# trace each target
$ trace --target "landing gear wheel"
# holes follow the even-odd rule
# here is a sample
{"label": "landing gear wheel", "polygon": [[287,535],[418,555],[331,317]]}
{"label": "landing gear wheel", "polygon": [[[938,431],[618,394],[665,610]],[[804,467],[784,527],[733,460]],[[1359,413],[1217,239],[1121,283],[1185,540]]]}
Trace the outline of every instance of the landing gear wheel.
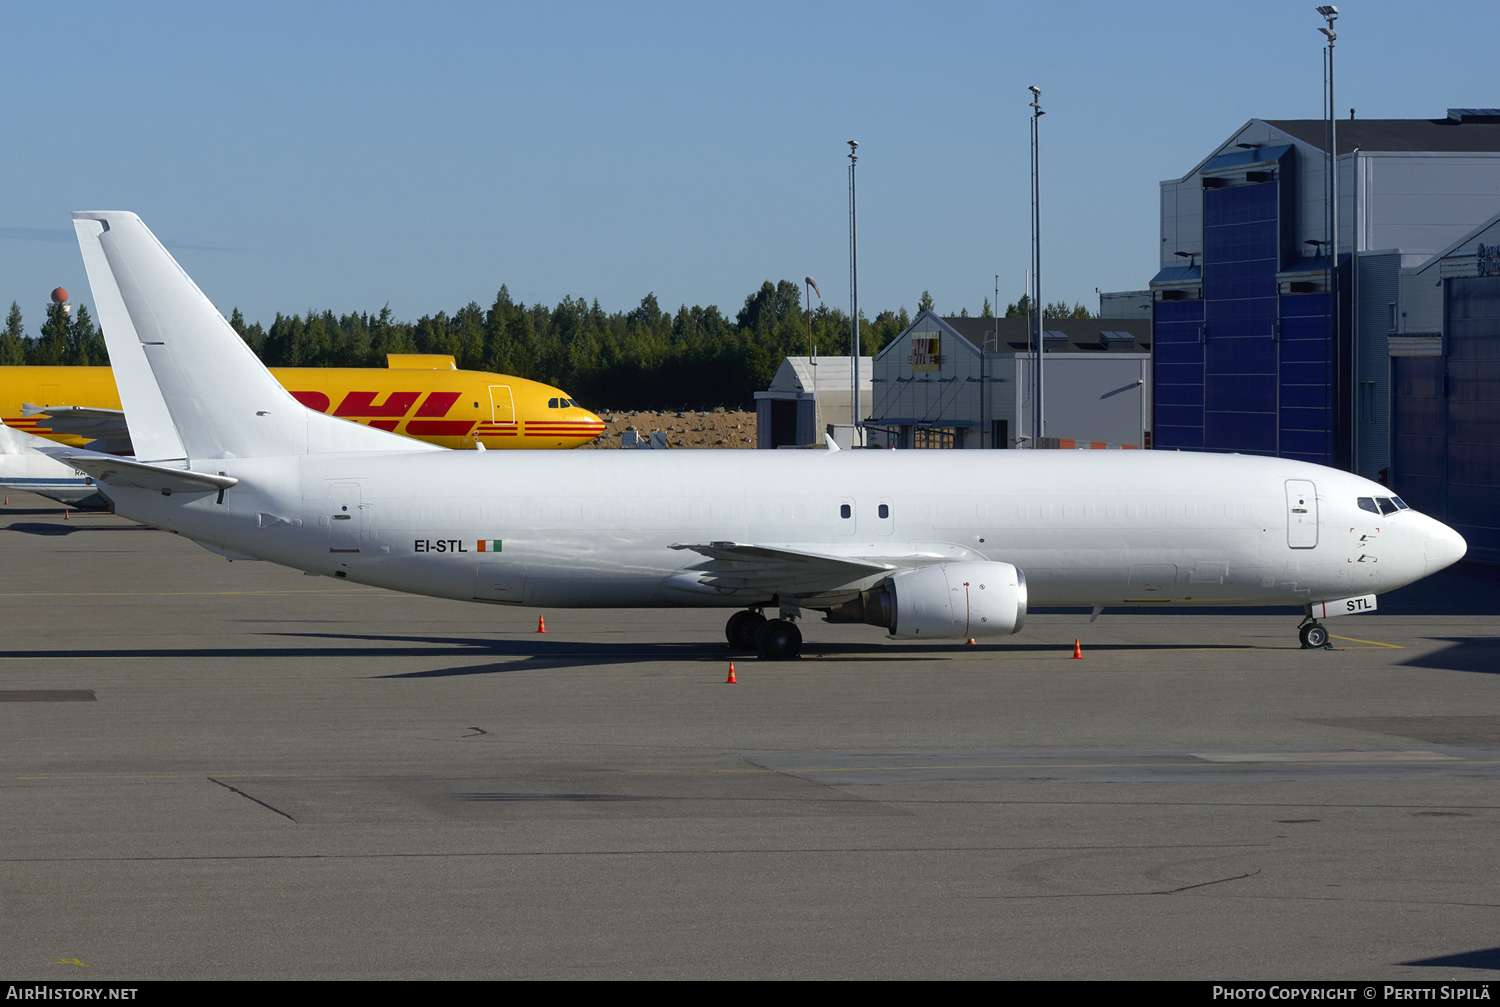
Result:
{"label": "landing gear wheel", "polygon": [[758,650],[757,639],[757,632],[768,621],[761,613],[748,610],[737,612],[729,618],[725,630],[727,640],[731,649],[739,651],[754,651]]}
{"label": "landing gear wheel", "polygon": [[1329,637],[1326,628],[1316,622],[1312,622],[1302,627],[1299,631],[1299,639],[1304,649],[1321,649],[1327,644]]}
{"label": "landing gear wheel", "polygon": [[799,629],[792,622],[778,619],[765,622],[759,629],[756,635],[756,643],[760,658],[775,660],[785,660],[799,657],[802,641],[802,636]]}

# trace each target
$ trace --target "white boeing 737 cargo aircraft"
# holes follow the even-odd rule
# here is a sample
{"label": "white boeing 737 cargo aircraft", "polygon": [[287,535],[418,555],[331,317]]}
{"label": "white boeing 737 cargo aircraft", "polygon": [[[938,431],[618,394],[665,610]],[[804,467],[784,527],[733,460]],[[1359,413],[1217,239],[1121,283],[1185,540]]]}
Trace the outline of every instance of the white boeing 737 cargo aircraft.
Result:
{"label": "white boeing 737 cargo aircraft", "polygon": [[497,604],[572,607],[706,606],[737,609],[725,630],[732,646],[773,658],[793,657],[802,645],[796,620],[813,609],[835,622],[866,622],[899,639],[964,639],[1007,635],[1020,629],[1029,606],[1301,605],[1303,646],[1321,646],[1328,637],[1318,618],[1374,609],[1375,596],[1455,563],[1467,549],[1462,537],[1361,477],[1296,461],[1203,453],[1094,451],[498,452],[449,451],[309,410],[281,387],[134,213],[101,211],[73,214],[137,460],[60,448],[54,454],[93,477],[121,515],[179,533],[233,559],[255,559],[407,592]]}

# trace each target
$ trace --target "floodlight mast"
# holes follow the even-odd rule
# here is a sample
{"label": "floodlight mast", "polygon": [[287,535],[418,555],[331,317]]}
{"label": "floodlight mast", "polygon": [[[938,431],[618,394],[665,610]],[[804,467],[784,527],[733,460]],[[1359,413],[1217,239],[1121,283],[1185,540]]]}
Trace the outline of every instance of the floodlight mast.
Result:
{"label": "floodlight mast", "polygon": [[[1327,455],[1330,464],[1337,464],[1337,423],[1342,371],[1342,348],[1340,336],[1340,301],[1338,275],[1340,238],[1339,229],[1339,196],[1334,61],[1337,34],[1333,26],[1340,12],[1335,5],[1322,5],[1315,8],[1328,24],[1317,29],[1328,40],[1324,50],[1325,78],[1324,104],[1327,176],[1325,182],[1325,246],[1318,247],[1320,252],[1327,251],[1328,287],[1329,303],[1325,358],[1332,364],[1333,372],[1326,384],[1332,399],[1327,405]],[[1352,453],[1348,461],[1352,471],[1354,461]]]}
{"label": "floodlight mast", "polygon": [[1032,110],[1030,121],[1031,165],[1032,296],[1037,322],[1035,333],[1035,386],[1032,448],[1040,447],[1045,428],[1043,367],[1044,345],[1044,315],[1041,298],[1041,265],[1039,155],[1039,119],[1045,113],[1039,105],[1040,87],[1028,86],[1033,98],[1029,106]]}
{"label": "floodlight mast", "polygon": [[812,293],[816,290],[822,306],[821,292],[816,282],[810,275],[805,280],[807,299],[807,315],[810,361],[816,426],[814,443],[818,442],[818,437],[826,438],[827,432],[823,429],[821,407],[817,385],[817,347],[813,335],[813,312],[810,304]]}
{"label": "floodlight mast", "polygon": [[851,369],[851,412],[852,438],[855,446],[864,446],[863,429],[860,416],[859,373],[860,340],[857,289],[857,220],[856,189],[857,141],[849,140],[849,195],[850,229]]}

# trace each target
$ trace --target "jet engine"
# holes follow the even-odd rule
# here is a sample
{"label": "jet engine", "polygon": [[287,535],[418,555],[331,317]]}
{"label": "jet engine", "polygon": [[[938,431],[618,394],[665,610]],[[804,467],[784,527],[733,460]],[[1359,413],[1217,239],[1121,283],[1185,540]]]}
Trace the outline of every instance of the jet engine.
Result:
{"label": "jet engine", "polygon": [[888,629],[890,637],[901,639],[962,639],[1013,634],[1023,628],[1027,607],[1027,589],[1024,574],[1011,564],[1000,562],[962,562],[929,566],[897,573],[850,601],[830,609],[827,617],[829,622],[860,622]]}

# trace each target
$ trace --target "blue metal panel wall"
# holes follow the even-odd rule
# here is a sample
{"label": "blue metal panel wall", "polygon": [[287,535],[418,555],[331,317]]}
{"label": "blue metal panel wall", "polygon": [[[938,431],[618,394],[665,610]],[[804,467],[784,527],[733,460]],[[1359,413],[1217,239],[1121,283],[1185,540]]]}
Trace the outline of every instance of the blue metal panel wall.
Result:
{"label": "blue metal panel wall", "polygon": [[1388,338],[1393,328],[1394,316],[1391,308],[1399,299],[1400,254],[1361,255],[1357,261],[1358,327],[1355,343],[1357,373],[1355,377],[1357,393],[1354,418],[1357,449],[1355,472],[1368,478],[1377,479],[1380,471],[1390,465],[1389,444],[1390,363]]}
{"label": "blue metal panel wall", "polygon": [[1412,508],[1444,520],[1447,513],[1446,483],[1448,415],[1445,395],[1446,359],[1442,357],[1392,357],[1392,459],[1390,485]]}
{"label": "blue metal panel wall", "polygon": [[1200,343],[1200,329],[1203,319],[1203,301],[1162,301],[1155,304],[1153,334],[1154,447],[1161,450],[1184,449],[1201,450],[1204,446],[1204,347]]}
{"label": "blue metal panel wall", "polygon": [[1333,464],[1332,421],[1333,396],[1332,383],[1334,379],[1331,335],[1328,322],[1328,294],[1299,294],[1281,296],[1280,377],[1281,381],[1280,456],[1327,465]]}
{"label": "blue metal panel wall", "polygon": [[1500,277],[1451,278],[1445,281],[1445,338],[1448,352],[1447,521],[1469,540],[1469,557],[1486,562],[1500,562]]}
{"label": "blue metal panel wall", "polygon": [[1204,192],[1204,316],[1207,324],[1204,363],[1204,447],[1209,450],[1276,455],[1277,359],[1274,335],[1277,308],[1278,228],[1277,182],[1209,189]]}

